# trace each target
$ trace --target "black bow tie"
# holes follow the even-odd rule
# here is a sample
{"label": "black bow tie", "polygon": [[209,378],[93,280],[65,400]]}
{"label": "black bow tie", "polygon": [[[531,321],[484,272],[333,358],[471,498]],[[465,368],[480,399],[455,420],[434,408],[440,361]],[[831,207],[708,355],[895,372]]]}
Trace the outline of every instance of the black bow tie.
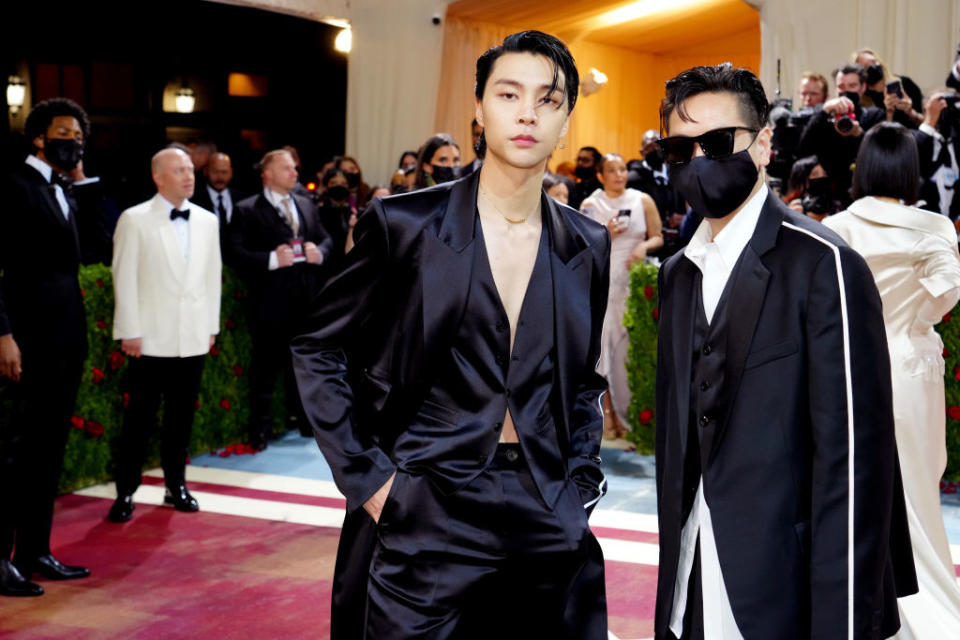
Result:
{"label": "black bow tie", "polygon": [[186,221],[190,220],[189,219],[190,213],[190,209],[180,210],[175,208],[171,210],[170,217],[171,220],[175,220],[178,218],[182,218]]}

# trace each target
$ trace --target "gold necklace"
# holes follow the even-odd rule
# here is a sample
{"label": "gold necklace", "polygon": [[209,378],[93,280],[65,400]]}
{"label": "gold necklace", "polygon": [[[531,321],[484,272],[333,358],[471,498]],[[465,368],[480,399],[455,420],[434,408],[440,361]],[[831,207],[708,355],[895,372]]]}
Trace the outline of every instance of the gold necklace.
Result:
{"label": "gold necklace", "polygon": [[479,192],[484,195],[490,205],[494,207],[498,213],[503,218],[510,224],[522,224],[529,218],[539,205],[539,200],[533,211],[532,211],[522,218],[512,218],[503,213],[501,209],[497,206],[490,196],[489,192],[482,190]]}

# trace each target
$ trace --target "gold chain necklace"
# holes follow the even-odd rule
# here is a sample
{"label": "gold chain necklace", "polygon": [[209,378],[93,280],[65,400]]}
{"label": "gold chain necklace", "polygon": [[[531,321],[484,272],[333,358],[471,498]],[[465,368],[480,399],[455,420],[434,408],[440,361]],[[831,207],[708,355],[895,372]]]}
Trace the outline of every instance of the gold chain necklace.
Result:
{"label": "gold chain necklace", "polygon": [[522,224],[529,218],[539,205],[539,200],[533,211],[532,211],[522,218],[512,218],[503,213],[503,212],[495,203],[488,192],[484,189],[479,192],[485,197],[487,201],[498,213],[503,218],[510,224]]}

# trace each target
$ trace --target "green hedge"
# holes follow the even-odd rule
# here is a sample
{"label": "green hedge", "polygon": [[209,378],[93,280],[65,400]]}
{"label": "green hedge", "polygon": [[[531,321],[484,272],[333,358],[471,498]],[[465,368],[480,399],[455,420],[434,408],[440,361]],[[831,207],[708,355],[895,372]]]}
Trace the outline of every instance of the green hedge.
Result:
{"label": "green hedge", "polygon": [[[87,314],[89,351],[73,417],[60,484],[61,491],[66,492],[109,479],[125,402],[124,377],[126,358],[119,349],[119,342],[112,339],[113,293],[110,269],[101,264],[81,268],[80,282]],[[244,308],[245,290],[240,280],[229,268],[224,268],[221,314],[221,331],[205,365],[198,410],[194,422],[190,449],[193,454],[209,452],[228,445],[245,441],[249,414],[249,357],[251,345]],[[0,383],[0,420],[10,420],[10,381]],[[159,426],[154,434],[149,464],[154,466],[159,460]],[[282,385],[281,392],[274,394],[274,416],[284,416]],[[279,417],[275,423],[275,431],[282,430],[284,426]]]}
{"label": "green hedge", "polygon": [[[657,267],[645,264],[633,266],[631,273],[631,288],[624,319],[630,341],[628,356],[628,376],[632,395],[628,414],[631,430],[627,436],[640,453],[652,454],[654,449],[654,425],[656,348],[657,336]],[[948,461],[944,478],[948,480],[960,480],[960,304],[952,312],[945,315],[942,322],[936,327],[944,342],[946,408],[946,438]]]}

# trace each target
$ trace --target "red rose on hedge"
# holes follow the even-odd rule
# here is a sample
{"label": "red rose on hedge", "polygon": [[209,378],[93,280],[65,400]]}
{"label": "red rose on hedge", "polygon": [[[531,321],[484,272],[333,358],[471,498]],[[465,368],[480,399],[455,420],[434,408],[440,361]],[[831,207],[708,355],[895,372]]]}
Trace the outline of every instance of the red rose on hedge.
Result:
{"label": "red rose on hedge", "polygon": [[122,404],[125,409],[128,406],[129,402],[129,393],[123,393],[123,397]]}
{"label": "red rose on hedge", "polygon": [[942,323],[946,323],[950,321],[951,317],[951,313],[949,312],[943,316],[941,321]]}
{"label": "red rose on hedge", "polygon": [[659,320],[659,316],[658,309],[654,308],[652,313],[653,315],[654,320],[657,321]]}
{"label": "red rose on hedge", "polygon": [[229,402],[226,398],[225,398],[220,401],[219,405],[223,410],[228,411],[232,408]]}
{"label": "red rose on hedge", "polygon": [[956,367],[954,376],[959,382],[960,380],[960,367]]}
{"label": "red rose on hedge", "polygon": [[210,347],[210,352],[209,352],[212,357],[214,357],[218,356],[220,352],[218,348],[215,346]]}
{"label": "red rose on hedge", "polygon": [[645,409],[640,412],[639,416],[639,420],[641,424],[645,425],[649,424],[653,416],[653,412],[649,409]]}
{"label": "red rose on hedge", "polygon": [[645,296],[648,300],[652,299],[653,295],[653,287],[651,286],[647,286],[644,290],[644,294]]}
{"label": "red rose on hedge", "polygon": [[97,279],[96,281],[96,285],[100,288],[104,288],[104,285],[101,279]]}
{"label": "red rose on hedge", "polygon": [[242,299],[243,295],[243,291],[238,289],[238,290],[235,291],[235,298],[239,300],[240,299]]}
{"label": "red rose on hedge", "polygon": [[96,321],[96,325],[99,329],[104,330],[107,328],[107,324],[104,320],[100,319]]}
{"label": "red rose on hedge", "polygon": [[98,368],[92,368],[92,380],[93,384],[98,385],[102,380],[105,376],[104,372]]}
{"label": "red rose on hedge", "polygon": [[202,404],[200,399],[199,398],[196,402],[196,409],[199,410]]}
{"label": "red rose on hedge", "polygon": [[243,370],[242,366],[238,365],[233,365],[233,369],[235,376],[239,377],[243,374]]}
{"label": "red rose on hedge", "polygon": [[110,356],[110,365],[112,370],[116,370],[120,368],[124,361],[124,357],[123,353],[115,349]]}
{"label": "red rose on hedge", "polygon": [[81,431],[84,427],[84,423],[85,423],[84,419],[78,416],[73,415],[70,420],[72,427]]}
{"label": "red rose on hedge", "polygon": [[960,421],[960,406],[953,405],[948,408],[947,413],[951,419]]}
{"label": "red rose on hedge", "polygon": [[90,434],[95,437],[99,437],[103,435],[105,428],[101,423],[95,421],[87,420],[85,426],[85,430]]}
{"label": "red rose on hedge", "polygon": [[232,330],[236,328],[236,324],[232,319],[228,317],[225,322],[225,325],[228,330]]}

